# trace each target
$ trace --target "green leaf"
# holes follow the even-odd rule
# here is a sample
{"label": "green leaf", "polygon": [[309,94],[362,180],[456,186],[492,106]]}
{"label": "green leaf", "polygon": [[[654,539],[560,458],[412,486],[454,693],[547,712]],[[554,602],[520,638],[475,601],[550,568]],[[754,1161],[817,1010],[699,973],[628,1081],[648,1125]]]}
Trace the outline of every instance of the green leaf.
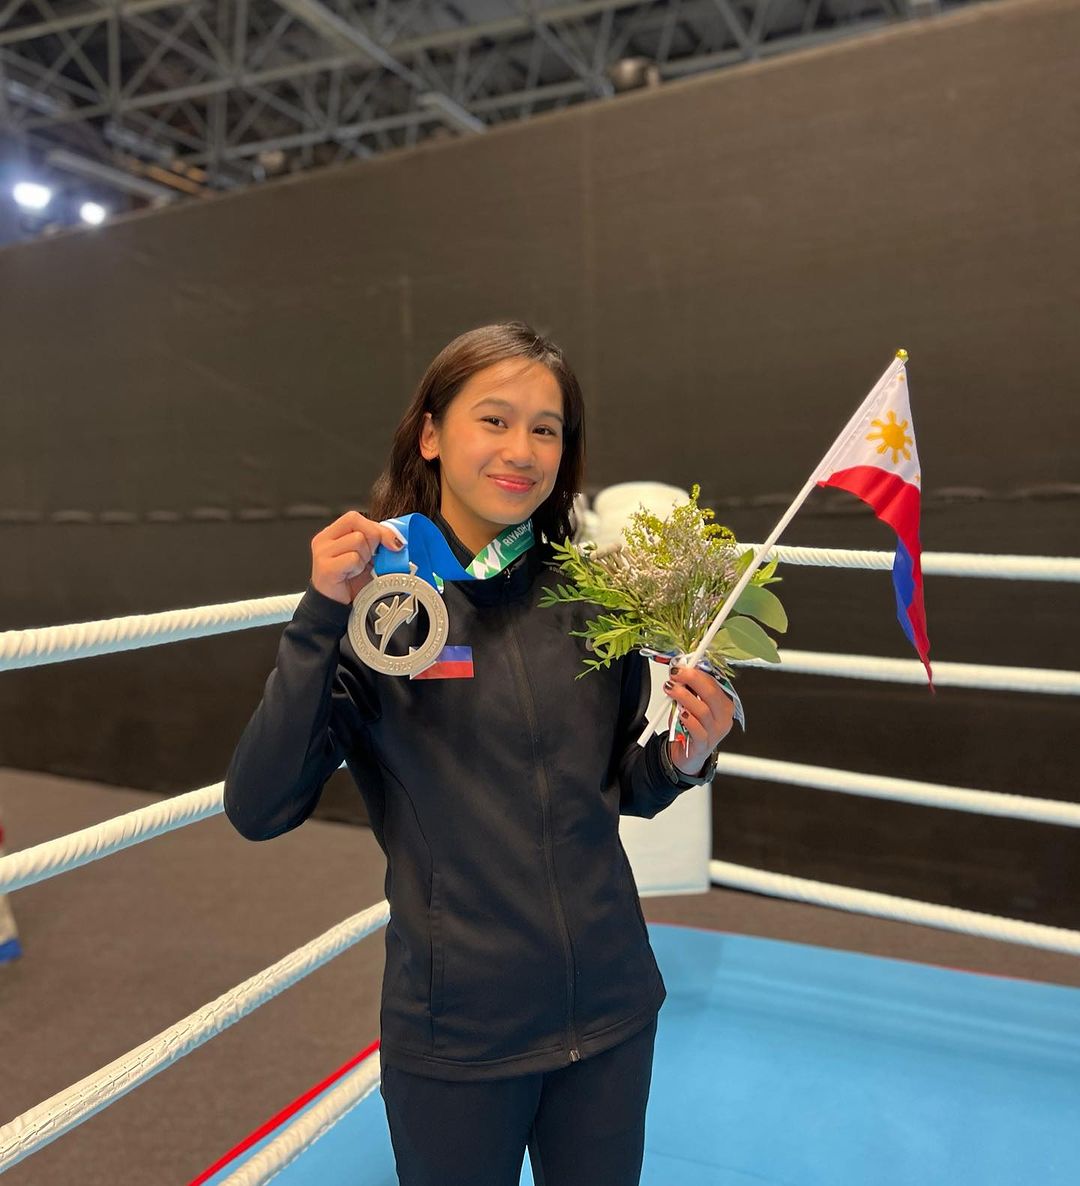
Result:
{"label": "green leaf", "polygon": [[709,649],[711,655],[719,655],[726,659],[741,660],[751,659],[755,657],[737,645],[728,633],[725,626],[717,632]]}
{"label": "green leaf", "polygon": [[734,573],[736,581],[745,571],[752,561],[754,554],[754,549],[749,548],[738,557],[734,569]]}
{"label": "green leaf", "polygon": [[607,608],[632,608],[633,600],[629,594],[620,590],[604,589],[595,589],[590,599]]}
{"label": "green leaf", "polygon": [[767,589],[751,584],[746,587],[733,608],[737,613],[749,615],[769,627],[781,633],[786,632],[788,625],[787,615],[779,599]]}
{"label": "green leaf", "polygon": [[754,580],[760,580],[762,585],[767,585],[769,580],[777,568],[779,561],[777,556],[773,556],[773,559],[766,564],[768,565],[762,565],[754,575]]}
{"label": "green leaf", "polygon": [[773,663],[779,663],[780,659],[775,643],[753,619],[742,616],[733,616],[728,618],[724,628],[733,644],[752,657],[760,658]]}

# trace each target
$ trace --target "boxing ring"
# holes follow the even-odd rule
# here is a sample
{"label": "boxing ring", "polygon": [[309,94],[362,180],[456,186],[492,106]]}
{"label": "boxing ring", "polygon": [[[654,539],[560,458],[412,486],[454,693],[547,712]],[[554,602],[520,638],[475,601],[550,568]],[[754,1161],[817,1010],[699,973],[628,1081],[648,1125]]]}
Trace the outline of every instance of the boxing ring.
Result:
{"label": "boxing ring", "polygon": [[[670,994],[660,1014],[642,1186],[736,1186],[753,1183],[889,1186],[893,1183],[1074,1184],[1080,1177],[1080,991],[779,941],[651,923],[649,933]],[[271,1181],[298,1186],[391,1186],[397,1180],[380,1096],[378,1042],[374,1042],[209,1166],[189,1186],[254,1186]],[[353,915],[93,1073],[0,1127],[0,1173],[30,1157],[386,924],[390,906],[382,900]],[[301,594],[69,625],[0,633],[0,670],[50,664],[289,621]],[[716,885],[1080,955],[1080,932],[792,877],[707,859],[707,880]],[[873,797],[1072,827],[1080,826],[1080,805],[723,753],[716,775],[772,780],[821,791]],[[17,890],[222,813],[222,781],[0,858],[0,894]],[[1080,583],[1078,558],[924,553],[925,575]],[[1080,672],[934,661],[936,685],[1018,692],[1080,696]],[[919,683],[926,679],[919,662],[782,649],[776,672]],[[776,546],[772,553],[784,564],[889,569],[892,553]],[[650,829],[685,800],[707,810],[709,796],[683,796],[655,821],[627,821]],[[627,844],[636,877],[645,867]],[[533,1182],[526,1158],[521,1181]],[[663,676],[654,669],[654,698]]]}

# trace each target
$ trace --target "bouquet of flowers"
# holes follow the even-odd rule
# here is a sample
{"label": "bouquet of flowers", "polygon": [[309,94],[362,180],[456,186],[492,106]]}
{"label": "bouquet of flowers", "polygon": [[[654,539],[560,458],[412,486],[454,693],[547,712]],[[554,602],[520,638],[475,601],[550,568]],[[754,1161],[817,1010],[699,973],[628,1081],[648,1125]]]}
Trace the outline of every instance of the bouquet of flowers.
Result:
{"label": "bouquet of flowers", "polygon": [[[676,505],[665,520],[643,509],[632,514],[619,543],[599,550],[594,544],[554,543],[555,569],[569,577],[569,582],[545,589],[539,606],[575,601],[591,602],[605,611],[587,622],[585,630],[569,632],[586,640],[585,647],[598,657],[586,660],[579,678],[636,648],[663,661],[691,654],[701,641],[726,598],[753,559],[753,550],[741,550],[730,529],[710,522],[715,512],[697,505],[701,486],[694,484],[689,502]],[[765,586],[777,583],[775,559],[755,572],[698,664],[724,684],[732,677],[731,660],[755,658],[778,664],[777,646],[764,627],[782,634],[787,628],[787,617],[779,598]]]}

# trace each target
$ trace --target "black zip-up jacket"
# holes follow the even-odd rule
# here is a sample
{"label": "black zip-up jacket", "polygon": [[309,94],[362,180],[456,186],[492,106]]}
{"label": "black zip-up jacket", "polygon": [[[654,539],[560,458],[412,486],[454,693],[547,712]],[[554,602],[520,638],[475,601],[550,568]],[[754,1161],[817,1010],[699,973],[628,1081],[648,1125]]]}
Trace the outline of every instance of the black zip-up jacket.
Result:
{"label": "black zip-up jacket", "polygon": [[[652,818],[686,788],[661,751],[662,733],[639,746],[652,684],[638,652],[583,676],[584,638],[569,636],[598,610],[581,602],[537,607],[543,587],[558,583],[548,543],[539,539],[502,572],[488,579],[445,583],[450,645],[472,646],[475,677],[417,680],[377,673],[358,660],[346,636],[350,608],[308,586],[281,638],[274,671],[230,761],[224,785],[224,811],[241,836],[268,840],[301,824],[313,812],[327,778],[344,760],[365,801],[374,835],[387,857],[385,892],[389,904],[381,1010],[381,1059],[388,1065],[443,1079],[478,1080],[554,1069],[610,1048],[651,1022],[666,996],[618,828],[620,813]],[[438,513],[433,517],[463,566],[474,557]],[[422,613],[400,629],[399,653],[427,627]]]}

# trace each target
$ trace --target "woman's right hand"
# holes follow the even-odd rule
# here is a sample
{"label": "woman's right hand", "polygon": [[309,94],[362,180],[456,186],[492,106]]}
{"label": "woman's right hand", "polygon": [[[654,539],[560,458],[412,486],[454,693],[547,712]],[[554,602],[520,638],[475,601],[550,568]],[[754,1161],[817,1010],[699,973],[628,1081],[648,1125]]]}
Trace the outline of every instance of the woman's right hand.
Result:
{"label": "woman's right hand", "polygon": [[315,535],[311,541],[312,562],[311,583],[320,593],[341,603],[350,605],[356,596],[373,578],[372,561],[376,548],[382,544],[397,550],[404,546],[400,536],[394,529],[364,516],[357,511],[350,510]]}

